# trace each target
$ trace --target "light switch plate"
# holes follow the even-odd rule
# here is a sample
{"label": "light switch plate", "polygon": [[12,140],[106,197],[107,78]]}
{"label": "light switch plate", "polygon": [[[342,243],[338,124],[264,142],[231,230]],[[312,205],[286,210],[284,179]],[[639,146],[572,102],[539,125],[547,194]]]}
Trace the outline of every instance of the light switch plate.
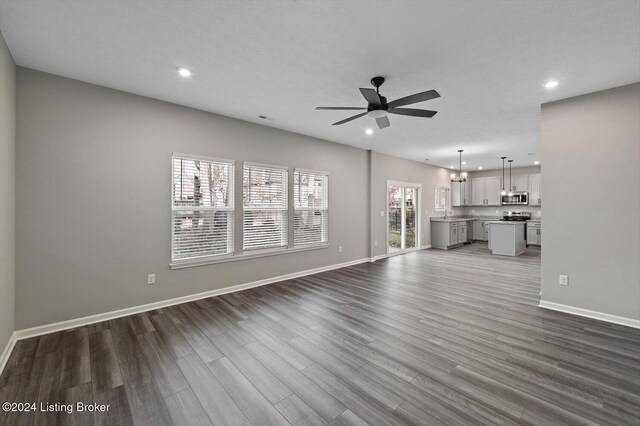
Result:
{"label": "light switch plate", "polygon": [[155,274],[148,274],[148,280],[147,284],[150,285],[155,284],[156,280],[156,278]]}
{"label": "light switch plate", "polygon": [[564,286],[568,286],[568,276],[566,275],[559,275],[559,284]]}

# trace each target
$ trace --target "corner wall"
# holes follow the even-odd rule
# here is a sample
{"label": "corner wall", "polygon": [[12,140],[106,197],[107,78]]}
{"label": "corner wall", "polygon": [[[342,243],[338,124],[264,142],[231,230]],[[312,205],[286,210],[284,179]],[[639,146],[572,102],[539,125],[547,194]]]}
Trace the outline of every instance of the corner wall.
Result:
{"label": "corner wall", "polygon": [[[541,140],[544,175],[542,186],[544,197],[544,247],[542,251],[541,307],[546,303],[559,304],[572,309],[577,313],[582,310],[629,319],[640,325],[640,223],[640,83],[629,85],[542,105]],[[569,285],[561,287],[558,283],[560,274],[569,275]]]}
{"label": "corner wall", "polygon": [[0,35],[0,372],[2,368],[2,361],[1,356],[14,331],[15,285],[15,194],[16,152],[16,133],[15,129],[16,117],[16,68],[10,53],[1,34]]}
{"label": "corner wall", "polygon": [[430,245],[430,218],[435,215],[435,186],[441,186],[450,187],[451,183],[448,170],[443,168],[433,166],[374,152],[371,152],[371,222],[370,250],[372,258],[386,254],[387,200],[387,180],[409,183],[417,183],[422,185],[422,189],[420,210],[418,213],[421,217],[421,246]]}
{"label": "corner wall", "polygon": [[[19,67],[18,72],[17,159],[16,330],[137,306],[289,274],[368,258],[368,151],[271,128]],[[169,269],[171,209],[170,198],[172,151],[235,160],[238,168],[244,161],[328,171],[329,176],[329,248],[174,270]],[[148,273],[156,273],[156,285],[146,285]],[[236,194],[237,204],[242,202],[242,194]]]}

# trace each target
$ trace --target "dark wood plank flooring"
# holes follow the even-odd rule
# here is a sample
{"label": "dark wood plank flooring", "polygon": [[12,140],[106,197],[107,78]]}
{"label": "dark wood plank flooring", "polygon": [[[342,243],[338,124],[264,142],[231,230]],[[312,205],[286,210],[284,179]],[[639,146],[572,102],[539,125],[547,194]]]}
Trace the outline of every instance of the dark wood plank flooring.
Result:
{"label": "dark wood plank flooring", "polygon": [[518,258],[492,257],[483,243],[449,251],[427,250],[208,299],[130,316],[18,342],[0,379],[0,401],[72,404],[82,402],[110,404],[109,412],[56,412],[0,413],[1,425],[131,424],[152,425],[405,424],[534,424],[538,425],[591,424],[640,424],[640,330],[633,329],[539,309],[540,251],[530,250]]}

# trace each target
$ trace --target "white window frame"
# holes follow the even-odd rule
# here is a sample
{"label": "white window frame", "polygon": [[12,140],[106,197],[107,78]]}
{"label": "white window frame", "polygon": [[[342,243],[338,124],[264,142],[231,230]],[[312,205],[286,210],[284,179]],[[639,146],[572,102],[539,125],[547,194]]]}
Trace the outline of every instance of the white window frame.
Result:
{"label": "white window frame", "polygon": [[[438,212],[443,212],[451,208],[451,188],[444,186],[435,186],[434,191],[434,210]],[[438,206],[439,193],[441,190],[445,190],[445,204],[444,208]]]}
{"label": "white window frame", "polygon": [[[386,241],[385,239],[386,252],[388,256],[393,256],[407,253],[413,251],[422,250],[422,217],[420,213],[422,206],[422,185],[423,184],[399,181],[387,180],[386,193],[386,222],[385,226],[386,230]],[[392,186],[417,189],[416,206],[416,245],[414,248],[398,250],[392,254],[389,250],[389,219],[390,215],[389,202],[389,187]],[[401,221],[403,230],[401,232],[402,238],[404,241],[405,235],[404,226],[406,226],[405,219],[405,209],[402,207],[402,216]],[[404,188],[401,200],[401,204],[405,204]]]}
{"label": "white window frame", "polygon": [[[322,209],[309,207],[296,207],[295,194],[294,197],[293,203],[294,217],[294,233],[293,237],[294,241],[294,247],[301,247],[324,246],[329,245],[329,182],[330,178],[329,173],[330,172],[299,168],[294,168],[293,183],[295,187],[295,174],[298,173],[309,173],[326,176],[326,196],[325,205]],[[326,211],[326,229],[324,232],[326,236],[326,240],[324,241],[308,243],[295,243],[295,213],[299,211]],[[294,195],[295,193],[295,188],[294,189]]]}
{"label": "white window frame", "polygon": [[[243,184],[242,223],[242,246],[243,253],[255,254],[286,251],[289,246],[289,184],[289,167],[283,166],[259,163],[251,162],[243,162],[242,172]],[[266,168],[283,171],[285,175],[283,182],[283,192],[284,206],[278,207],[266,207],[262,206],[250,207],[245,206],[244,201],[244,177],[245,167],[251,167]],[[246,245],[244,224],[246,211],[282,211],[284,215],[283,238],[284,244],[279,246],[259,248],[247,248]]]}
{"label": "white window frame", "polygon": [[[171,214],[170,226],[171,230],[171,249],[170,254],[171,258],[170,267],[182,265],[197,264],[211,260],[233,256],[234,253],[235,231],[235,161],[231,160],[211,157],[173,152],[171,156],[171,185],[170,192]],[[218,207],[175,206],[174,201],[174,160],[176,159],[222,163],[229,164],[229,201],[228,206]],[[174,259],[174,248],[175,226],[173,214],[177,211],[224,211],[231,212],[230,219],[232,226],[230,233],[227,238],[227,245],[228,249],[226,253],[217,254],[180,259]]]}

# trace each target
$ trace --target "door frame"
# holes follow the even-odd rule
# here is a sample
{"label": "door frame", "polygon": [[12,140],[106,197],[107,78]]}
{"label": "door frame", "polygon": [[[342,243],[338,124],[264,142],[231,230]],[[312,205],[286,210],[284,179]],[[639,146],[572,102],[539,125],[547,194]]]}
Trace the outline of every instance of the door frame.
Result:
{"label": "door frame", "polygon": [[[386,209],[385,228],[386,232],[385,241],[386,255],[389,257],[403,254],[422,249],[421,248],[421,240],[422,216],[421,212],[422,198],[422,185],[419,183],[398,181],[392,180],[387,180],[385,197],[386,201]],[[409,249],[399,249],[398,251],[391,253],[389,249],[389,187],[391,186],[408,187],[417,189],[416,206],[416,246]],[[404,191],[403,190],[402,205],[402,213],[405,209]],[[403,214],[402,227],[405,227],[404,212]]]}

